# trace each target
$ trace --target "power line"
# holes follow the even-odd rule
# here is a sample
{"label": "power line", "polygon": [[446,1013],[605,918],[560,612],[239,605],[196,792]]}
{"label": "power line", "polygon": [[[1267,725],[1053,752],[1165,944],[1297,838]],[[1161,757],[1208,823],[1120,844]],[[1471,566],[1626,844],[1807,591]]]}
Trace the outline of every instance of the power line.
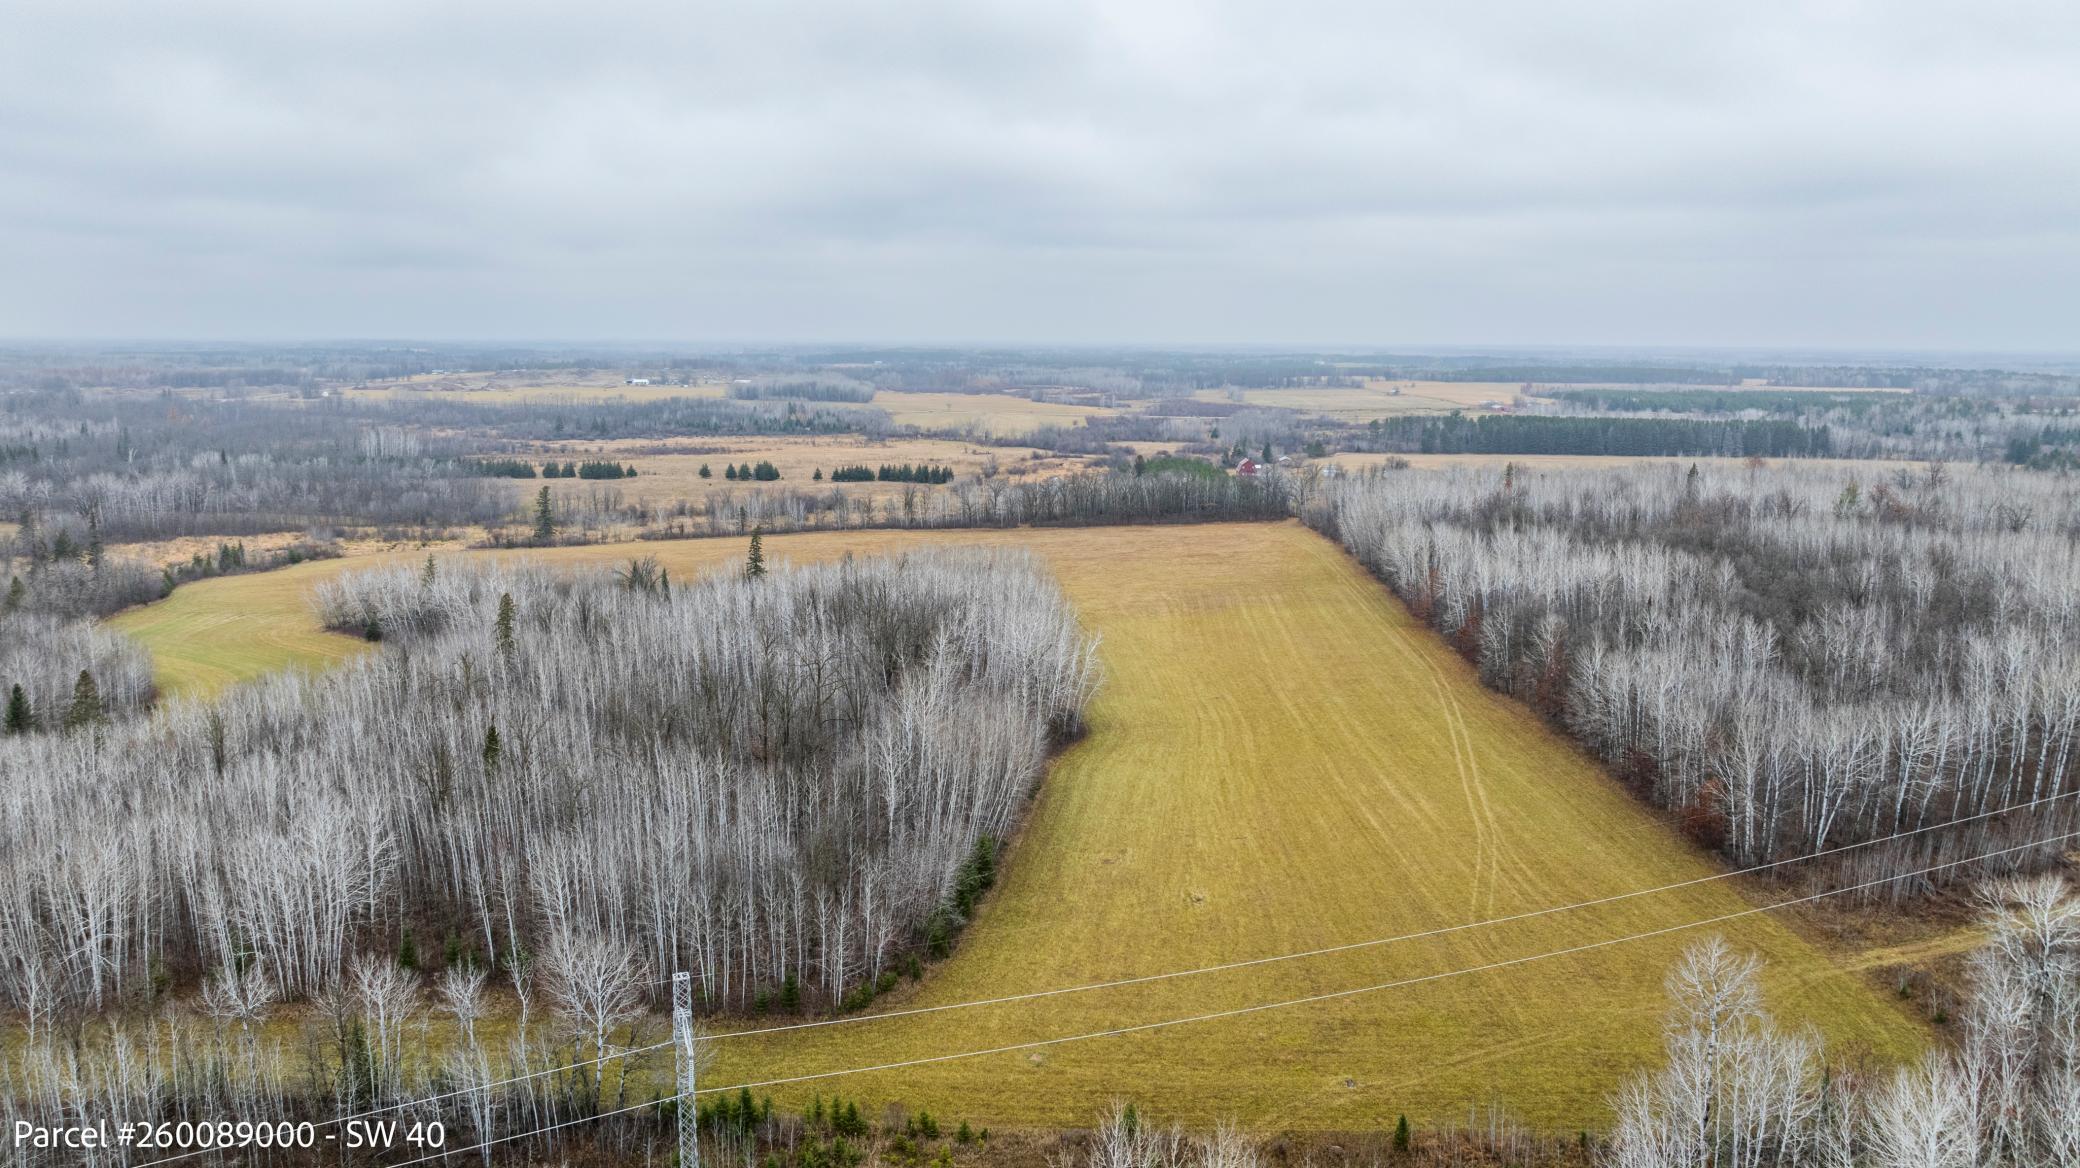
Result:
{"label": "power line", "polygon": [[1758,873],[1894,841],[2080,795],[2080,787],[2072,791],[1886,836],[1674,883],[1416,932],[1179,970],[968,1001],[785,1024],[752,1030],[718,1031],[703,1037],[707,1040],[745,1038],[793,1031],[889,1020],[950,1011],[1014,1003],[1209,974],[1336,954],[1431,938],[1601,906]]}
{"label": "power line", "polygon": [[706,1090],[702,1094],[774,1086],[1014,1052],[1233,1017],[1417,985],[1615,946],[1712,925],[1810,902],[2000,856],[2080,838],[2080,830],[2055,837],[1869,881],[1690,922],[1506,960],[1378,984],[1137,1025],[958,1053],[842,1070],[735,1084]]}
{"label": "power line", "polygon": [[[1256,967],[1431,938],[1601,906],[1760,873],[2050,804],[2080,794],[2079,789],[1867,840],[1664,885],[1422,931],[1205,966],[990,998],[788,1024],[751,1030],[722,1031],[701,1035],[701,1041],[754,1037],[792,1031],[882,1021],[982,1007],[1009,1004]],[[389,1104],[315,1123],[320,1128],[415,1107],[550,1075],[665,1049],[674,1043],[664,1041],[570,1064]],[[150,1168],[201,1154],[198,1150],[144,1163],[135,1168]]]}
{"label": "power line", "polygon": [[[355,1120],[402,1110],[529,1080],[636,1056],[673,1046],[672,1040],[620,1051],[567,1065],[547,1068],[471,1086],[385,1105],[357,1113],[315,1121],[311,1125],[313,1129],[321,1129]],[[199,1148],[137,1164],[131,1168],[154,1168],[224,1148]]]}
{"label": "power line", "polygon": [[[816,1073],[745,1082],[700,1090],[697,1094],[719,1094],[998,1055],[1198,1023],[1347,998],[1509,968],[1719,924],[2011,854],[2080,838],[2080,830],[1881,878],[1684,923],[1510,959],[1387,982],[1153,1022],[968,1051]],[[448,1149],[389,1167],[406,1168],[445,1156],[484,1149],[505,1142],[541,1135],[595,1119],[606,1118],[662,1103],[657,1100],[492,1139],[460,1149]]]}

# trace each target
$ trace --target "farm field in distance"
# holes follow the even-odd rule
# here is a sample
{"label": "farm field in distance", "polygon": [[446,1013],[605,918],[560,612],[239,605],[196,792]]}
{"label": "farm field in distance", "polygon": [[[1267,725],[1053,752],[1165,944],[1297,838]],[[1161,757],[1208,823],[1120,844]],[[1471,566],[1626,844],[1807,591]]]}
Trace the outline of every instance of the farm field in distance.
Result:
{"label": "farm field in distance", "polygon": [[[626,385],[622,377],[603,374],[552,378],[491,373],[462,373],[439,376],[424,376],[345,390],[348,397],[384,399],[419,395],[484,404],[574,401],[612,401],[645,402],[687,397],[724,399],[728,392],[728,382],[702,379],[690,385]],[[886,412],[895,424],[933,430],[969,431],[996,437],[1015,437],[1047,425],[1073,425],[1081,419],[1118,412],[1108,408],[1033,400],[1013,394],[879,390],[869,404]]]}
{"label": "farm field in distance", "polygon": [[[925,465],[950,467],[960,479],[999,474],[1009,481],[1082,469],[1086,460],[1026,447],[985,446],[967,442],[929,438],[874,439],[853,435],[718,437],[661,441],[630,439],[601,442],[540,443],[512,456],[530,461],[603,459],[636,467],[636,478],[615,480],[551,479],[507,479],[528,496],[545,484],[555,493],[611,485],[627,497],[664,505],[675,499],[697,499],[713,492],[756,487],[802,490],[841,489],[850,494],[880,495],[899,492],[906,484],[883,482],[832,483],[828,477],[838,466]],[[736,482],[725,477],[725,465],[755,464],[771,461],[783,476],[776,482]],[[700,478],[699,467],[709,465],[711,477]],[[813,477],[818,469],[826,476],[822,482]]]}
{"label": "farm field in distance", "polygon": [[[1241,959],[1446,926],[1698,877],[1715,867],[1524,709],[1483,689],[1467,666],[1331,542],[1289,523],[982,532],[839,531],[767,539],[772,562],[958,544],[1028,546],[1053,570],[1100,646],[1107,681],[1090,712],[1091,731],[1053,764],[997,889],[953,957],[883,1006],[941,1004]],[[1696,932],[1410,988],[1128,1036],[806,1084],[774,1093],[789,1104],[834,1091],[1002,1127],[1082,1125],[1110,1099],[1130,1096],[1185,1122],[1343,1130],[1387,1128],[1401,1112],[1420,1122],[1463,1122],[1469,1105],[1495,1101],[1545,1131],[1601,1127],[1618,1081],[1659,1057],[1664,972]],[[1436,973],[1741,910],[1753,904],[1729,881],[1587,910],[1389,947],[1119,990],[717,1044],[707,1086],[796,1075],[1028,1042]],[[111,622],[151,648],[165,689],[196,696],[274,668],[335,662],[368,646],[315,627],[309,590],[337,573],[421,553],[361,556],[197,583]],[[1814,1022],[1832,1042],[1903,1062],[1925,1045],[1928,1032],[1857,972],[1770,916],[1747,916],[1718,928],[1736,945],[1763,953],[1772,1008],[1788,1023]],[[680,579],[740,564],[745,541],[725,539],[473,553],[605,566],[653,553]]]}
{"label": "farm field in distance", "polygon": [[1510,402],[1522,389],[1522,383],[1501,383],[1371,379],[1362,387],[1255,388],[1240,390],[1202,390],[1192,396],[1201,401],[1234,401],[1238,396],[1244,405],[1292,409],[1345,422],[1361,424],[1372,419],[1416,413],[1443,413],[1474,408],[1484,401]]}

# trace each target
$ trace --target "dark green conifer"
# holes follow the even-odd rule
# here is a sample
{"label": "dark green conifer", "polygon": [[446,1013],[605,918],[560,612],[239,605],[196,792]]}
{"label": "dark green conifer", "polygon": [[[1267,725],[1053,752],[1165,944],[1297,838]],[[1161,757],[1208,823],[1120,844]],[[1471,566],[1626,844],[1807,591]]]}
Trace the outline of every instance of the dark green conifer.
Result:
{"label": "dark green conifer", "polygon": [[24,688],[17,682],[11,686],[5,714],[4,731],[7,736],[23,735],[35,727],[35,722],[32,710]]}

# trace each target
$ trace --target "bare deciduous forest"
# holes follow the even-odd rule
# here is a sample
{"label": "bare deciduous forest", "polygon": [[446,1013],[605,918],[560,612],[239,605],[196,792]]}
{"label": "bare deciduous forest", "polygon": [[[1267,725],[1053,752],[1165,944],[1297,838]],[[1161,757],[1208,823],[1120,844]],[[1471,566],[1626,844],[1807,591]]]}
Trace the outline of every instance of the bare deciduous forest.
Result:
{"label": "bare deciduous forest", "polygon": [[1766,1012],[1755,959],[1712,939],[1693,947],[1670,973],[1666,1063],[1628,1083],[1617,1099],[1618,1120],[1602,1163],[1609,1168],[1663,1168],[1670,1165],[1723,1165],[1729,1168],[1921,1168],[1942,1165],[2008,1165],[2065,1168],[2080,1162],[2080,898],[2055,877],[1996,881],[1982,895],[1989,940],[1971,959],[1972,991],[1956,1050],[1931,1053],[1920,1066],[1860,1070],[1829,1054],[1811,1034],[1779,1027]]}
{"label": "bare deciduous forest", "polygon": [[55,731],[141,713],[152,699],[151,664],[146,654],[130,640],[91,625],[32,614],[0,612],[0,700],[7,704],[0,734],[17,736],[39,731]]}
{"label": "bare deciduous forest", "polygon": [[[15,777],[0,796],[7,868],[0,989],[38,1032],[57,1018],[154,993],[220,968],[264,968],[283,992],[303,997],[336,989],[361,951],[392,953],[410,930],[431,946],[451,937],[485,967],[558,951],[571,935],[616,947],[648,968],[698,968],[719,1006],[782,990],[829,1002],[960,924],[947,909],[962,864],[1006,835],[1052,744],[1074,734],[1093,678],[1090,649],[1054,588],[1018,557],[914,556],[672,586],[640,560],[616,577],[563,578],[529,568],[409,572],[346,580],[322,598],[328,620],[394,642],[393,650],[324,678],[287,677],[201,707],[76,734],[15,737],[0,747],[0,769]],[[56,852],[40,843],[62,835],[83,843]]]}
{"label": "bare deciduous forest", "polygon": [[[1483,679],[1545,712],[1694,833],[1745,864],[1812,852],[2075,791],[2080,727],[2080,497],[2068,480],[2013,472],[1924,470],[1882,476],[1788,467],[1703,470],[1673,464],[1577,473],[1492,470],[1423,474],[1393,472],[1334,485],[1308,507],[1310,519],[1342,540],[1415,610],[1478,664]],[[2080,824],[2072,799],[1877,852],[1903,869]]]}

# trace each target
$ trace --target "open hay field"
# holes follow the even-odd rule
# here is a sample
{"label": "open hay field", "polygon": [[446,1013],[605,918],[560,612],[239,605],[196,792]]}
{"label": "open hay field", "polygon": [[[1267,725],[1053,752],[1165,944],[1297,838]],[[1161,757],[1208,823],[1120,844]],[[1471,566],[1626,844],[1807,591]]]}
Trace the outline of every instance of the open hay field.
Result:
{"label": "open hay field", "polygon": [[[900,491],[905,484],[876,482],[831,484],[829,474],[842,465],[949,465],[959,478],[973,478],[988,473],[1012,479],[1059,474],[1082,468],[1083,459],[1056,456],[1028,447],[983,446],[968,442],[919,438],[871,439],[856,435],[756,436],[672,440],[668,442],[628,440],[600,443],[544,443],[517,457],[579,461],[598,457],[634,466],[638,473],[634,479],[609,480],[555,479],[504,479],[527,496],[543,485],[550,486],[553,494],[605,484],[619,488],[626,497],[667,505],[674,499],[695,500],[714,492],[761,485],[818,491],[835,486],[850,493],[885,494]],[[783,475],[777,483],[739,483],[726,478],[725,466],[770,461]],[[704,479],[698,473],[702,465],[710,466],[711,476]],[[820,469],[826,477],[820,483],[813,476]]]}
{"label": "open hay field", "polygon": [[1283,408],[1359,424],[1375,419],[1415,413],[1444,413],[1475,408],[1484,401],[1511,402],[1523,387],[1517,383],[1493,383],[1372,380],[1362,387],[1223,390],[1202,390],[1193,395],[1199,400],[1230,402],[1238,397],[1246,405]]}
{"label": "open hay field", "polygon": [[[536,462],[605,459],[636,468],[634,478],[595,480],[565,478],[499,479],[514,499],[513,523],[501,529],[507,537],[521,540],[535,494],[546,485],[560,515],[605,511],[621,515],[625,506],[644,504],[653,520],[649,523],[615,520],[596,533],[614,539],[633,539],[660,526],[682,505],[697,508],[754,491],[836,492],[890,507],[907,492],[950,491],[954,485],[873,481],[836,483],[828,476],[841,465],[947,466],[953,469],[956,482],[993,478],[999,482],[1016,483],[1086,470],[1088,460],[1025,447],[986,446],[963,441],[907,437],[875,439],[857,435],[751,436],[612,441],[599,443],[540,443],[512,455]],[[727,466],[754,466],[769,461],[782,473],[779,481],[731,480],[726,473]]]}
{"label": "open hay field", "polygon": [[[953,957],[882,1006],[945,1004],[1420,931],[1690,879],[1716,870],[1527,711],[1482,689],[1471,670],[1336,546],[1293,523],[997,532],[835,532],[771,538],[769,558],[801,561],[935,544],[1022,544],[1049,564],[1101,645],[1106,682],[1090,714],[1091,731],[1054,764],[997,888]],[[1003,1127],[1086,1124],[1105,1101],[1126,1096],[1190,1123],[1233,1117],[1258,1128],[1379,1129],[1403,1112],[1419,1122],[1463,1122],[1470,1106],[1497,1102],[1547,1131],[1599,1126],[1619,1079],[1658,1055],[1663,973],[1687,939],[1681,934],[1414,987],[1120,1037],[799,1084],[773,1092],[783,1104],[833,1092]],[[1718,882],[1574,913],[1329,957],[1032,1002],[713,1043],[712,1086],[908,1060],[1121,1027],[1480,965],[1741,910],[1766,893]],[[152,647],[168,689],[196,694],[273,667],[333,661],[367,646],[314,628],[305,600],[316,582],[386,555],[198,583],[114,622]],[[1927,1037],[1905,1012],[1846,964],[1771,917],[1747,916],[1717,929],[1768,959],[1766,981],[1779,1014],[1884,1059],[1912,1057]],[[737,567],[742,540],[559,549],[540,558],[578,565],[656,553],[677,577]]]}
{"label": "open hay field", "polygon": [[1018,437],[1045,426],[1071,426],[1088,417],[1111,414],[1117,411],[1100,407],[1034,401],[1021,397],[997,394],[917,392],[881,390],[875,394],[871,404],[887,412],[897,426],[914,426],[924,430],[966,432],[1005,438]]}

